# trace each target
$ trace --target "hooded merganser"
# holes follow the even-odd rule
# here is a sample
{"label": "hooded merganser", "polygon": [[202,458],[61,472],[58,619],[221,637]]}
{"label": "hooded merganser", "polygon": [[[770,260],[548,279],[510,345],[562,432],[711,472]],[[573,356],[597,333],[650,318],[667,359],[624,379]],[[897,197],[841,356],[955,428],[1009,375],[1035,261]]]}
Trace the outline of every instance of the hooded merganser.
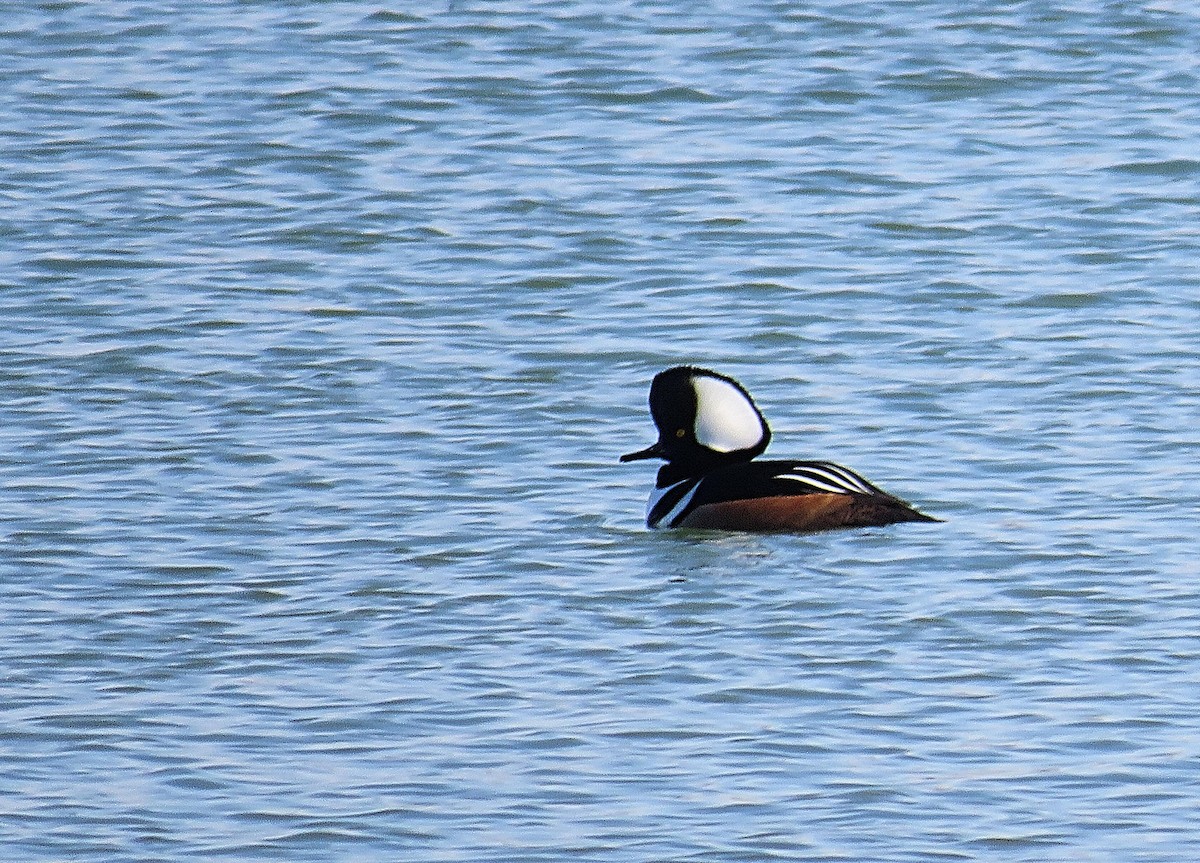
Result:
{"label": "hooded merganser", "polygon": [[839,528],[877,526],[910,521],[938,521],[885,492],[845,467],[821,461],[751,461],[766,449],[772,435],[764,417],[744,387],[730,377],[699,367],[675,366],[656,375],[650,388],[649,406],[660,435],[658,441],[646,449],[620,456],[621,462],[653,458],[664,459],[647,507],[647,525],[652,528],[698,528],[723,530],[808,532]]}

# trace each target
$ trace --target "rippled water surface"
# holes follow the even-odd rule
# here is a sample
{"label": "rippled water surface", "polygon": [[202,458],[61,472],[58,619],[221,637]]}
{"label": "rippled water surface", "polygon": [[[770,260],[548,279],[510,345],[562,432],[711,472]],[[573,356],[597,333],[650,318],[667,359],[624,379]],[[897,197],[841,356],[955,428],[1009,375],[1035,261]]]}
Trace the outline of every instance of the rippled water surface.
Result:
{"label": "rippled water surface", "polygon": [[[1200,858],[1200,595],[1196,335],[1200,304],[1200,16],[1189,3],[775,2],[133,3],[6,3],[0,26],[0,536],[3,558],[0,616],[0,842],[9,860],[616,861],[1182,861]],[[644,398],[652,374],[679,361],[709,364],[745,382],[774,426],[773,455],[838,460],[947,522],[811,536],[652,533],[641,522],[653,469],[615,461],[653,438]]]}

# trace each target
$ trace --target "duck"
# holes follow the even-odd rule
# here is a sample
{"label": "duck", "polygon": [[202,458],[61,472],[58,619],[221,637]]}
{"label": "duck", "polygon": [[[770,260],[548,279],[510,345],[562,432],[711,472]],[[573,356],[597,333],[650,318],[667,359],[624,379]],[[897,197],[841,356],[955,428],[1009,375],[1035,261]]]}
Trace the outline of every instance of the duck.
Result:
{"label": "duck", "polygon": [[657,441],[645,449],[619,456],[622,463],[653,459],[663,460],[646,508],[646,525],[652,529],[678,528],[727,531],[808,533],[845,528],[874,527],[903,522],[938,522],[937,518],[925,514],[846,467],[824,461],[754,460],[764,453],[772,437],[768,423],[746,388],[734,378],[700,366],[682,365],[664,370],[653,377],[649,394],[650,413],[659,433]]}

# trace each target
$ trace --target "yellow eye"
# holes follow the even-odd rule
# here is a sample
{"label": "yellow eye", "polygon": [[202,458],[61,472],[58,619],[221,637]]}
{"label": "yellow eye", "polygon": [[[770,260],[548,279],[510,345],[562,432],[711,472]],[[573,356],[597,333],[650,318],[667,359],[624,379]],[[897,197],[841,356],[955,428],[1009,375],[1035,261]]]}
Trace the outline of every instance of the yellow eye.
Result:
{"label": "yellow eye", "polygon": [[676,431],[675,436],[678,438],[682,438],[685,436],[686,432],[685,428],[681,428]]}

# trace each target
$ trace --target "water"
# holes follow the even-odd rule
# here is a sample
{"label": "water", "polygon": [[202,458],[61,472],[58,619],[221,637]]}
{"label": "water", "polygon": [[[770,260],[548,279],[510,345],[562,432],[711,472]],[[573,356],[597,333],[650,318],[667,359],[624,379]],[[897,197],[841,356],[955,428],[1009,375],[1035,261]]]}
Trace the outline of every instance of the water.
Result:
{"label": "water", "polygon": [[[1187,860],[1200,855],[1200,615],[1195,348],[1200,210],[1198,13],[1181,3],[574,3],[5,3],[1,20],[0,334],[2,528],[0,838],[7,860],[702,861]],[[653,470],[615,460],[653,438],[644,395],[656,370],[691,360],[742,379],[774,425],[772,455],[839,460],[947,522],[806,537],[648,533],[640,521]]]}

